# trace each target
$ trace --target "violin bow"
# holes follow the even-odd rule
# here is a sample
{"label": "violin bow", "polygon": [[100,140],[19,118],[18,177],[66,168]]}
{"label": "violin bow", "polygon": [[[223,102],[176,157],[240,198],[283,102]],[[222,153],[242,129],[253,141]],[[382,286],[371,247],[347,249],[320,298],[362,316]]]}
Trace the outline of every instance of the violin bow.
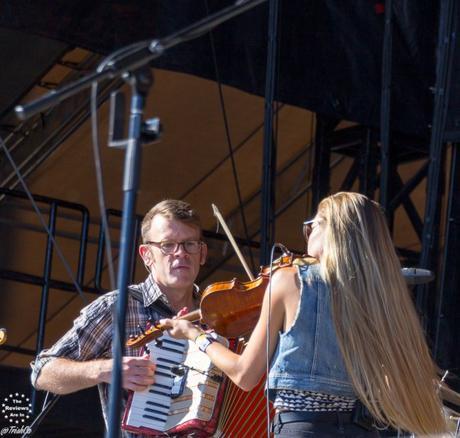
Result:
{"label": "violin bow", "polygon": [[217,219],[222,227],[238,257],[251,281],[254,280],[254,276],[250,270],[249,267],[234,238],[223,217],[215,204],[212,204],[211,203],[214,215]]}

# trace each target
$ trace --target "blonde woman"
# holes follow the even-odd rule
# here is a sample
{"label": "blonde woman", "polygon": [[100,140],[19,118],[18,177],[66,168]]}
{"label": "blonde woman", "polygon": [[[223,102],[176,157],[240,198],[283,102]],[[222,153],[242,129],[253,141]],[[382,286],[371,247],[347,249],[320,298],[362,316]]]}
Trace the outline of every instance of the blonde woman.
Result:
{"label": "blonde woman", "polygon": [[[276,437],[329,436],[366,437],[379,436],[381,428],[387,426],[417,434],[433,436],[447,432],[437,391],[439,381],[417,315],[400,271],[400,267],[382,211],[377,203],[358,193],[341,192],[325,198],[320,204],[314,220],[305,222],[304,229],[309,255],[316,258],[320,263],[282,269],[274,273],[271,283],[271,298],[266,292],[260,318],[243,353],[239,356],[215,341],[200,328],[182,320],[164,320],[172,335],[193,340],[208,354],[212,361],[243,389],[249,390],[257,384],[265,371],[267,333],[267,320],[270,314],[268,349],[271,365],[268,381],[269,393],[277,412],[272,428]],[[366,407],[374,419],[363,426],[357,412],[360,402]]]}

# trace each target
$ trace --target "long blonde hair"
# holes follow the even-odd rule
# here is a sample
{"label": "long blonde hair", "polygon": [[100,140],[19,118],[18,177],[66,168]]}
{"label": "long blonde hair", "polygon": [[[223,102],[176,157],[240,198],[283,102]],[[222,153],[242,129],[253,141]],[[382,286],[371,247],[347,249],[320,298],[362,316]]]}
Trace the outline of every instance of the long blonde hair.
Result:
{"label": "long blonde hair", "polygon": [[357,193],[341,192],[324,199],[319,205],[318,214],[325,222],[323,252],[320,260],[322,273],[332,292],[332,311],[339,344],[355,392],[377,421],[415,434],[428,435],[446,433],[447,427],[442,412],[442,404],[438,395],[438,377],[415,309],[400,269],[400,265],[388,229],[385,218],[379,205],[365,196]]}

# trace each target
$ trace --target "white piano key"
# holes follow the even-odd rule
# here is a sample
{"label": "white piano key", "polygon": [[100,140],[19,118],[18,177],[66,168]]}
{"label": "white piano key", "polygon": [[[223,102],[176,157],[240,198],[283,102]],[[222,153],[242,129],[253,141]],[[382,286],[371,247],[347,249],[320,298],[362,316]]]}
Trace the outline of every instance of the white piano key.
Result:
{"label": "white piano key", "polygon": [[156,417],[162,421],[166,422],[167,419],[169,414],[165,409],[147,404],[142,407],[139,407],[135,408],[133,412],[138,416],[149,415],[147,416],[152,416]]}
{"label": "white piano key", "polygon": [[174,377],[171,375],[167,377],[155,374],[157,375],[154,376],[155,380],[155,381],[153,385],[165,385],[171,388],[173,384]]}
{"label": "white piano key", "polygon": [[167,351],[160,349],[151,349],[151,360],[155,363],[168,363],[172,365],[175,365],[183,363],[184,355]]}
{"label": "white piano key", "polygon": [[[145,401],[150,400],[164,405],[169,407],[171,403],[171,397],[167,395],[165,395],[154,393],[149,392],[147,393],[141,392],[143,393],[136,393],[135,402],[135,406],[141,405],[142,407],[145,402]],[[133,398],[133,402],[132,406],[134,404],[134,400]]]}
{"label": "white piano key", "polygon": [[146,427],[160,431],[166,430],[166,421],[155,419],[145,417],[141,412],[137,411],[131,411],[127,422],[130,426],[137,427]]}

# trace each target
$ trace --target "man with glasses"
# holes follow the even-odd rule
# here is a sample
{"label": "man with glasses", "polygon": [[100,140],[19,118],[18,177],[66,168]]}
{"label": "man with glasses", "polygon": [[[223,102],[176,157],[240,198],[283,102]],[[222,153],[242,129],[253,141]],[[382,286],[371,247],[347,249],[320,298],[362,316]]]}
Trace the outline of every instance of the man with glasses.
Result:
{"label": "man with glasses", "polygon": [[[149,274],[146,280],[142,283],[130,286],[126,314],[126,337],[139,335],[139,327],[144,328],[149,320],[158,320],[168,314],[175,314],[186,307],[190,312],[199,306],[199,298],[198,287],[194,284],[199,272],[200,266],[206,262],[207,246],[201,239],[201,226],[199,217],[187,202],[175,200],[165,200],[154,206],[144,217],[141,228],[142,242],[139,248],[139,253]],[[113,330],[112,312],[118,292],[114,291],[101,296],[83,309],[70,330],[49,349],[41,352],[32,364],[32,383],[37,389],[49,391],[58,394],[67,394],[98,384],[104,416],[107,420],[108,383],[110,383],[113,364],[111,349]],[[141,392],[154,382],[155,367],[147,354],[139,356],[139,349],[126,348],[122,366],[123,378],[123,388]],[[133,434],[124,432],[125,437]]]}

